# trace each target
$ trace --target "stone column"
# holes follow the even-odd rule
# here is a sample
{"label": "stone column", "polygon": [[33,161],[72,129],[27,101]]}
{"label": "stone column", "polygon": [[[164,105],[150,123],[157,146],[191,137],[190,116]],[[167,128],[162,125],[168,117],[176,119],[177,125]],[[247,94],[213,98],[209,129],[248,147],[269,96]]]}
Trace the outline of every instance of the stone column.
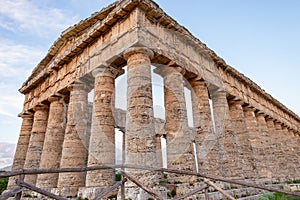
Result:
{"label": "stone column", "polygon": [[[48,98],[48,100],[50,103],[49,114],[43,149],[41,156],[40,164],[39,168],[60,168],[60,162],[65,129],[65,118],[66,108],[65,103],[62,96],[58,95],[55,95]],[[58,173],[51,174],[38,174],[36,186],[42,188],[47,189],[56,188],[58,179]]]}
{"label": "stone column", "polygon": [[[41,155],[42,153],[45,135],[46,130],[47,128],[47,124],[49,107],[45,105],[39,105],[34,107],[34,118],[30,140],[26,156],[26,158],[24,166],[25,169],[38,169],[40,164]],[[26,175],[25,178],[25,182],[34,185],[36,184],[37,176],[38,175]]]}
{"label": "stone column", "polygon": [[[156,72],[162,76],[164,81],[164,101],[166,117],[165,118],[165,127],[167,150],[167,167],[170,168],[193,171],[196,171],[196,167],[195,160],[193,153],[193,142],[194,138],[191,130],[188,125],[186,105],[184,90],[184,83],[183,72],[181,68],[177,67],[162,66],[158,68],[157,67]],[[168,180],[172,182],[187,182],[192,179],[189,177],[184,177],[181,175],[170,174]]]}
{"label": "stone column", "polygon": [[[88,151],[90,134],[88,130],[88,92],[92,89],[85,84],[80,82],[76,82],[67,87],[70,93],[67,116],[67,121],[64,140],[63,145],[62,155],[60,167],[62,168],[83,167],[87,166]],[[60,173],[58,181],[58,188],[60,195],[67,197],[68,196],[76,196],[78,192],[78,187],[85,187],[85,182],[86,172],[71,172],[69,173]]]}
{"label": "stone column", "polygon": [[[23,121],[22,122],[20,133],[16,150],[14,157],[13,165],[12,167],[12,171],[23,169],[25,162],[30,139],[33,122],[33,113],[29,112],[30,111],[25,111],[18,116],[22,117]],[[8,189],[12,189],[15,185],[16,186],[15,182],[18,178],[16,175],[15,177],[11,177],[9,178]]]}
{"label": "stone column", "polygon": [[[92,73],[95,78],[94,85],[94,99],[92,119],[92,125],[89,148],[88,165],[89,167],[93,166],[106,165],[115,165],[115,132],[113,112],[115,84],[115,78],[118,73],[118,71],[110,67],[103,66],[95,69]],[[108,170],[91,171],[87,172],[86,183],[86,187],[95,188],[96,195],[104,189],[113,185],[115,181],[115,174],[113,169],[106,169]]]}
{"label": "stone column", "polygon": [[209,165],[208,156],[211,151],[214,147],[216,138],[213,132],[213,128],[211,112],[209,102],[209,96],[207,87],[204,80],[198,79],[194,79],[190,81],[192,89],[192,99],[193,115],[194,127],[196,131],[196,136],[195,140],[196,148],[198,162],[199,172],[205,172],[210,174],[214,174],[214,172],[218,170]]}
{"label": "stone column", "polygon": [[253,156],[251,145],[249,141],[249,136],[247,130],[244,113],[243,110],[243,104],[245,103],[239,100],[232,100],[229,102],[230,114],[232,119],[234,124],[235,124],[235,128],[237,136],[237,141],[238,145],[239,155],[242,171],[242,174],[245,179],[254,178],[255,176],[255,168],[253,160]]}
{"label": "stone column", "polygon": [[[297,169],[296,169],[293,161],[293,157],[295,156],[293,153],[292,143],[290,139],[291,139],[292,135],[289,133],[288,128],[287,126],[282,124],[282,139],[281,137],[282,143],[283,151],[285,155],[284,157],[285,157],[286,178],[289,180],[293,180],[294,175],[295,176]],[[300,153],[299,151],[298,153]]]}
{"label": "stone column", "polygon": [[274,148],[276,148],[276,154],[274,158],[278,160],[278,164],[279,168],[278,173],[278,177],[280,182],[285,182],[286,178],[286,174],[288,173],[287,169],[284,167],[282,166],[286,166],[285,153],[283,150],[283,145],[282,141],[283,133],[282,129],[281,122],[280,122],[276,120],[275,123],[275,138],[276,144]]}
{"label": "stone column", "polygon": [[256,115],[259,131],[259,137],[260,141],[259,146],[258,152],[259,150],[259,155],[260,159],[262,162],[262,167],[263,167],[261,171],[262,173],[262,177],[265,178],[272,178],[271,166],[269,165],[274,161],[270,160],[270,158],[266,153],[266,152],[270,152],[269,139],[268,129],[267,124],[265,117],[265,114],[261,112],[257,112]]}
{"label": "stone column", "polygon": [[[157,156],[155,128],[153,110],[153,103],[151,75],[151,57],[153,56],[153,52],[147,48],[139,47],[134,47],[125,51],[124,56],[127,61],[128,70],[127,79],[127,109],[128,109],[126,118],[125,149],[125,164],[149,166],[154,167],[163,167],[158,165]],[[132,174],[136,178],[140,180],[145,186],[153,188],[158,182],[158,178],[157,173],[127,169],[128,173]],[[128,198],[135,199],[148,199],[147,195],[144,193],[140,193],[138,198],[134,193],[141,191],[133,184],[127,181],[126,185],[128,192],[127,191]]]}
{"label": "stone column", "polygon": [[219,157],[220,173],[222,176],[240,178],[242,173],[238,157],[237,140],[236,135],[235,128],[232,123],[229,111],[229,107],[226,95],[226,91],[215,91],[211,93],[213,109],[213,114],[215,123],[215,127],[217,139],[219,143]]}
{"label": "stone column", "polygon": [[[292,131],[294,135],[293,142],[294,156],[295,154],[294,158],[294,162],[296,167],[296,169],[300,169],[300,154],[299,156],[300,148],[300,133],[296,132],[298,131],[292,130]],[[298,180],[300,179],[300,170],[296,170],[295,179]]]}
{"label": "stone column", "polygon": [[270,150],[266,152],[266,154],[271,161],[272,159],[272,165],[270,162],[270,167],[272,174],[272,178],[274,179],[278,178],[279,174],[280,174],[279,169],[279,162],[277,158],[277,156],[279,153],[280,152],[277,146],[277,138],[276,140],[278,134],[277,134],[274,123],[274,119],[268,116],[266,119],[268,131],[269,132]]}
{"label": "stone column", "polygon": [[248,130],[249,138],[250,143],[252,148],[253,158],[254,165],[256,169],[256,178],[263,178],[264,176],[264,171],[263,158],[261,148],[262,148],[260,135],[258,127],[258,124],[256,119],[255,112],[256,109],[250,106],[245,106],[244,108],[244,112],[247,130]]}

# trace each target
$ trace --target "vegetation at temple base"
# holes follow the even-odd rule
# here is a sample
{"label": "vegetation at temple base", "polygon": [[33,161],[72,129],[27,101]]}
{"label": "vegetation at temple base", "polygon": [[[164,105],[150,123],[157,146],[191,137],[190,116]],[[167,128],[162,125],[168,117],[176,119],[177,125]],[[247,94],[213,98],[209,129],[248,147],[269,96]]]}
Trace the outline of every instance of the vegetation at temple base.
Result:
{"label": "vegetation at temple base", "polygon": [[293,181],[286,182],[289,184],[300,184],[300,180],[295,180]]}
{"label": "vegetation at temple base", "polygon": [[[0,193],[1,195],[3,191],[6,190],[8,182],[8,178],[0,178]],[[0,173],[4,172],[5,171],[0,171]]]}
{"label": "vegetation at temple base", "polygon": [[256,200],[300,200],[300,197],[288,195],[281,193],[275,192],[277,193],[267,192],[265,193],[260,197]]}

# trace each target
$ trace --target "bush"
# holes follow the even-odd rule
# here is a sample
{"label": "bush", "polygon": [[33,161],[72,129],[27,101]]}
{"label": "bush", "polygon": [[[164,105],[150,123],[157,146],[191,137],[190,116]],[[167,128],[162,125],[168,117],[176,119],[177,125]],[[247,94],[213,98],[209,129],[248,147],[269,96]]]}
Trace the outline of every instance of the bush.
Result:
{"label": "bush", "polygon": [[300,197],[292,196],[281,193],[276,192],[276,193],[267,192],[265,193],[260,197],[259,196],[258,200],[300,200]]}
{"label": "bush", "polygon": [[[7,189],[8,179],[9,178],[0,178],[0,193],[1,195],[3,191]],[[0,171],[0,173],[2,172],[4,171]]]}

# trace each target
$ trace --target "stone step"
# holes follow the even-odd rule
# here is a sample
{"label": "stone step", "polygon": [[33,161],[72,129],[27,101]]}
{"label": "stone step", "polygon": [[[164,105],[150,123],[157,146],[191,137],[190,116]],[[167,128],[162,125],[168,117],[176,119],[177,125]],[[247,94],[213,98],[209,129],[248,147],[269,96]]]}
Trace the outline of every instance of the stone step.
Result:
{"label": "stone step", "polygon": [[255,200],[261,196],[263,194],[259,194],[251,196],[240,198],[236,199],[238,200]]}

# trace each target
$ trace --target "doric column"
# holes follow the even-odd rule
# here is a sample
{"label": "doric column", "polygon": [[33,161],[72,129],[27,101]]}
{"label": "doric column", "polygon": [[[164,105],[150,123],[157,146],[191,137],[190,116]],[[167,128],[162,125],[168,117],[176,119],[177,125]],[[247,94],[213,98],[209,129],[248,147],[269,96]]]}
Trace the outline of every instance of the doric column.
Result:
{"label": "doric column", "polygon": [[[65,129],[65,118],[66,108],[65,103],[62,96],[58,95],[55,95],[48,98],[48,100],[50,103],[49,114],[43,149],[41,156],[40,164],[39,168],[60,168],[60,162]],[[37,178],[37,184],[36,182],[37,187],[45,188],[49,189],[57,187],[58,173],[51,174],[39,174]]]}
{"label": "doric column", "polygon": [[293,178],[295,175],[297,170],[298,170],[295,166],[293,161],[293,157],[295,157],[295,153],[294,155],[293,152],[292,141],[290,140],[293,136],[293,135],[289,133],[288,128],[287,126],[282,124],[282,144],[285,160],[286,176],[288,180],[293,180]]}
{"label": "doric column", "polygon": [[[157,156],[155,129],[153,111],[153,103],[151,75],[151,57],[153,56],[153,52],[147,48],[139,47],[134,47],[125,51],[124,56],[127,61],[128,70],[127,79],[127,108],[125,142],[125,164],[140,165],[156,167],[163,167],[158,165]],[[158,178],[155,173],[150,172],[146,173],[142,171],[132,170],[126,170],[140,180],[145,186],[152,187],[158,183]],[[130,183],[126,183],[128,188],[136,186]],[[128,198],[137,199],[134,196]]]}
{"label": "doric column", "polygon": [[213,174],[216,169],[212,168],[209,164],[207,157],[208,155],[214,147],[215,142],[216,138],[213,132],[213,127],[209,102],[209,96],[207,87],[204,80],[195,79],[190,81],[192,89],[192,97],[193,117],[194,127],[196,131],[196,136],[195,140],[196,148],[198,163],[199,171],[208,173]]}
{"label": "doric column", "polygon": [[279,160],[278,161],[279,170],[278,171],[278,179],[279,177],[281,182],[282,182],[286,180],[286,175],[288,172],[286,168],[281,166],[286,166],[285,153],[283,150],[283,145],[282,141],[283,133],[282,129],[281,122],[280,122],[276,120],[274,124],[275,124],[275,136],[274,138],[276,142],[275,143],[276,152],[275,159]]}
{"label": "doric column", "polygon": [[[90,134],[88,130],[88,92],[92,89],[85,84],[80,82],[76,82],[67,87],[70,93],[67,116],[67,122],[65,131],[65,135],[63,145],[62,155],[60,167],[62,168],[83,167],[87,166],[88,151]],[[85,186],[85,182],[86,172],[79,172],[75,173],[71,172],[69,173],[60,173],[58,181],[58,189],[60,194],[66,196],[77,196],[78,188]]]}
{"label": "doric column", "polygon": [[256,167],[257,178],[261,178],[265,177],[265,171],[263,161],[264,163],[263,156],[262,146],[258,124],[255,114],[255,108],[249,106],[245,106],[247,107],[244,107],[244,113],[246,122],[246,126],[248,131],[250,144],[251,144],[253,156],[253,160],[254,164]]}
{"label": "doric column", "polygon": [[[89,148],[88,165],[89,167],[93,166],[106,165],[115,165],[115,132],[113,112],[115,84],[115,78],[119,72],[115,69],[110,67],[103,66],[95,69],[92,73],[95,78],[94,83],[94,100],[92,118],[92,124]],[[102,189],[113,185],[115,181],[115,174],[113,169],[106,169],[108,170],[91,171],[87,172],[86,183],[86,187],[93,187],[97,188]]]}
{"label": "doric column", "polygon": [[[45,105],[39,105],[34,107],[34,120],[33,122],[31,135],[28,149],[27,151],[26,158],[24,166],[25,169],[35,169],[39,168],[41,156],[43,148],[44,141],[46,129],[47,129],[47,123],[49,107]],[[25,182],[34,185],[36,184],[37,175],[26,175],[25,178]]]}
{"label": "doric column", "polygon": [[[277,156],[279,152],[279,150],[277,146],[277,139],[278,135],[276,131],[274,123],[274,119],[268,116],[267,118],[266,116],[267,129],[268,127],[270,145],[270,149],[267,149],[266,154],[271,161],[273,162],[269,163],[272,174],[272,178],[277,179],[280,173],[279,170],[280,166],[279,165],[279,161],[277,158]],[[272,164],[273,163],[275,164]]]}
{"label": "doric column", "polygon": [[215,91],[211,94],[213,109],[213,113],[215,124],[215,128],[217,139],[219,142],[219,147],[220,171],[221,175],[229,177],[241,177],[242,172],[241,169],[240,164],[238,161],[238,153],[236,135],[235,128],[232,123],[231,120],[228,103],[226,95],[226,91]]}
{"label": "doric column", "polygon": [[[23,169],[25,162],[30,139],[33,122],[33,113],[27,111],[20,114],[19,117],[22,117],[22,123],[20,133],[16,150],[14,157],[13,165],[12,167],[12,171]],[[18,177],[16,175],[15,177],[11,177],[9,178],[8,189],[12,189],[15,185],[16,186],[15,182]]]}
{"label": "doric column", "polygon": [[[294,164],[295,162],[296,169],[300,169],[300,154],[299,156],[300,148],[300,133],[296,132],[298,131],[293,130],[290,132],[293,132],[294,136],[293,144],[294,154],[295,155],[294,158]],[[299,180],[300,178],[300,170],[296,170],[296,173],[294,177],[295,177],[295,180]]]}
{"label": "doric column", "polygon": [[232,100],[229,102],[230,114],[232,119],[235,125],[235,128],[237,136],[237,141],[239,153],[239,156],[242,170],[244,171],[242,173],[245,179],[254,178],[255,176],[255,170],[254,172],[255,167],[253,161],[252,162],[254,154],[253,156],[251,145],[249,141],[249,137],[246,125],[245,118],[242,105],[245,103],[239,100]]}
{"label": "doric column", "polygon": [[[192,133],[188,125],[188,124],[185,95],[184,90],[184,80],[181,68],[178,67],[162,66],[158,68],[157,67],[156,72],[162,76],[164,81],[164,91],[165,119],[165,126],[167,150],[167,164],[168,168],[172,168],[192,171],[196,171],[196,166],[194,157],[193,152],[193,140]],[[186,177],[186,181],[182,179],[184,178],[180,175],[177,179],[177,175],[173,174],[169,176],[169,180],[174,181],[180,181],[185,182],[190,180],[190,177]]]}
{"label": "doric column", "polygon": [[267,159],[267,156],[265,152],[266,149],[269,148],[268,143],[269,136],[268,138],[268,130],[266,121],[265,116],[265,114],[261,112],[257,112],[256,114],[256,118],[258,126],[259,134],[259,138],[258,153],[259,159],[261,162],[261,168],[262,166],[261,172],[261,176],[264,178],[271,178],[272,175],[271,170],[269,166],[269,163],[272,162]]}

